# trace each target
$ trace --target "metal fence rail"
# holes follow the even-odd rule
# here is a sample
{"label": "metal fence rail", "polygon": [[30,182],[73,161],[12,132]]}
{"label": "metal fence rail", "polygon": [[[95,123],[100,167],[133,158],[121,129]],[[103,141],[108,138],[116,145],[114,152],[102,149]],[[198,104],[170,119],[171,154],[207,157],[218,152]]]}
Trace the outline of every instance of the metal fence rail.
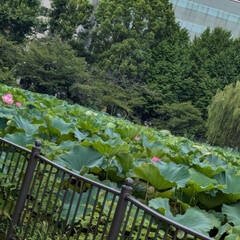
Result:
{"label": "metal fence rail", "polygon": [[188,239],[211,239],[170,220],[154,211],[131,197],[132,187],[132,179],[127,179],[122,188],[121,192],[109,187],[79,175],[60,166],[40,155],[40,142],[36,141],[35,147],[30,151],[0,138],[0,234],[0,239],[30,239],[85,239],[89,240],[94,239],[110,240],[121,239]]}

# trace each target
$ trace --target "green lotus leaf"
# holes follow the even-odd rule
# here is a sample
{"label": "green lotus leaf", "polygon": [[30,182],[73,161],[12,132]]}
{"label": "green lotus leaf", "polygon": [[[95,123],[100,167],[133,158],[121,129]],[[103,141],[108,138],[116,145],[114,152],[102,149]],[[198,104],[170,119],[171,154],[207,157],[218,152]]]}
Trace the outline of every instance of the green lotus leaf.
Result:
{"label": "green lotus leaf", "polygon": [[220,222],[219,219],[214,216],[214,214],[209,214],[205,211],[201,210],[197,208],[187,208],[186,212],[182,215],[178,214],[175,217],[173,216],[169,206],[169,199],[156,198],[149,201],[149,206],[159,211],[164,215],[172,220],[177,222],[191,229],[203,234],[208,235],[208,232],[214,227],[220,226]]}
{"label": "green lotus leaf", "polygon": [[192,147],[190,141],[186,140],[185,140],[183,145],[181,145],[181,153],[184,155],[188,154],[189,155],[190,155],[196,151],[197,149],[194,147]]}
{"label": "green lotus leaf", "polygon": [[23,129],[26,135],[30,137],[31,136],[35,134],[36,133],[38,133],[38,130],[40,125],[38,124],[32,124],[30,120],[29,121],[29,116],[26,114],[22,114],[24,115],[17,115],[13,117],[13,120],[16,125],[19,129]]}
{"label": "green lotus leaf", "polygon": [[5,129],[7,125],[8,119],[4,118],[0,118],[0,129]]}
{"label": "green lotus leaf", "polygon": [[41,106],[49,108],[57,106],[61,106],[63,103],[63,101],[53,97],[54,96],[47,95],[47,97],[42,99],[40,103],[41,105]]}
{"label": "green lotus leaf", "polygon": [[110,122],[108,122],[106,126],[108,128],[114,129],[116,126],[114,123]]}
{"label": "green lotus leaf", "polygon": [[204,192],[200,192],[198,195],[198,201],[202,204],[208,209],[212,209],[223,204],[224,202],[228,201],[228,200],[227,196],[220,191],[215,192],[214,190],[213,193],[206,191]]}
{"label": "green lotus leaf", "polygon": [[95,149],[100,153],[107,155],[110,158],[118,154],[123,153],[129,153],[129,145],[125,142],[119,139],[111,139],[107,141],[106,142],[100,139],[96,141],[91,143],[91,146]]}
{"label": "green lotus leaf", "polygon": [[69,168],[73,171],[77,173],[79,173],[84,165],[90,168],[97,167],[101,166],[103,159],[103,155],[99,153],[91,147],[84,147],[80,145],[73,147],[72,151],[66,152],[56,157],[54,161],[59,164],[65,167],[67,166]]}
{"label": "green lotus leaf", "polygon": [[226,215],[227,217],[227,219],[229,223],[233,223],[235,225],[240,225],[240,202],[238,202],[232,205],[229,205],[223,204],[222,211],[222,213]]}
{"label": "green lotus leaf", "polygon": [[107,134],[109,138],[113,139],[116,138],[120,138],[120,134],[114,132],[114,129],[112,128],[107,127],[105,130],[105,134]]}
{"label": "green lotus leaf", "polygon": [[135,177],[145,180],[147,182],[148,182],[157,189],[159,190],[171,188],[177,186],[177,183],[175,182],[172,183],[164,178],[160,173],[159,168],[151,163],[143,163],[134,168],[133,171]]}
{"label": "green lotus leaf", "polygon": [[62,141],[61,144],[57,145],[56,148],[57,149],[62,149],[60,150],[67,149],[72,150],[73,147],[78,145],[80,144],[76,141],[72,141],[68,140],[70,141]]}
{"label": "green lotus leaf", "polygon": [[163,215],[169,218],[169,219],[173,219],[175,217],[172,214],[171,210],[170,209],[169,203],[169,199],[163,198],[157,198],[150,200],[148,204],[149,206],[150,207],[156,210],[157,210]]}
{"label": "green lotus leaf", "polygon": [[52,127],[57,129],[60,130],[60,134],[58,135],[67,134],[68,134],[73,127],[74,127],[72,123],[68,123],[63,120],[62,118],[56,117],[52,117]]}
{"label": "green lotus leaf", "polygon": [[150,142],[149,139],[144,136],[143,137],[143,146],[150,150],[156,149],[160,149],[162,152],[166,153],[170,152],[170,149],[166,146],[161,143],[163,142],[158,141],[154,141]]}
{"label": "green lotus leaf", "polygon": [[176,215],[173,220],[193,230],[203,234],[207,236],[209,235],[208,232],[213,228],[216,226],[219,226],[220,223],[218,219],[214,218],[213,214],[210,216],[204,211],[197,208],[193,208],[193,207],[187,209],[184,215],[179,215],[181,214]]}
{"label": "green lotus leaf", "polygon": [[133,163],[135,159],[134,158],[131,154],[127,153],[120,153],[116,155],[116,158],[119,164],[122,166],[124,174],[126,174],[132,167]]}
{"label": "green lotus leaf", "polygon": [[217,235],[213,238],[217,240],[218,240],[222,239],[223,235],[227,232],[232,228],[232,227],[228,222],[223,225],[219,227]]}
{"label": "green lotus leaf", "polygon": [[234,168],[234,167],[225,172],[222,172],[214,177],[214,178],[219,184],[226,185],[227,187],[220,190],[224,193],[228,195],[229,200],[230,200],[233,202],[238,200],[239,198],[240,200],[240,186],[239,184],[240,180],[240,176],[237,175],[237,172],[239,168]]}
{"label": "green lotus leaf", "polygon": [[98,125],[98,122],[91,119],[90,120],[90,116],[89,118],[85,120],[81,120],[81,118],[78,122],[78,123],[82,130],[83,129],[85,131],[90,131],[92,135],[93,134],[96,133],[103,128],[102,127],[99,123]]}
{"label": "green lotus leaf", "polygon": [[16,132],[16,133],[4,135],[6,136],[4,138],[9,141],[19,145],[25,147],[28,145],[34,145],[35,140],[36,140],[35,138],[30,136],[26,136],[26,134],[22,132]]}
{"label": "green lotus leaf", "polygon": [[191,156],[187,155],[184,155],[184,156],[179,153],[176,154],[176,153],[172,154],[171,154],[168,156],[171,161],[176,163],[177,164],[184,164],[188,166],[190,166],[192,164],[192,160]]}
{"label": "green lotus leaf", "polygon": [[173,162],[165,163],[167,162],[153,162],[154,165],[158,167],[161,175],[167,180],[172,183],[176,182],[177,183],[177,187],[185,187],[186,183],[189,181],[190,175],[188,171],[188,167],[185,165],[180,164],[178,165]]}
{"label": "green lotus leaf", "polygon": [[228,166],[228,164],[216,156],[211,154],[206,156],[204,161],[200,161],[200,159],[198,158],[194,158],[192,162],[195,166],[195,169],[207,176],[211,178],[212,177],[220,173],[221,172],[225,171]]}
{"label": "green lotus leaf", "polygon": [[116,128],[115,131],[116,133],[120,134],[122,139],[123,139],[127,138],[132,139],[137,136],[139,135],[139,131],[136,127],[130,126],[123,126],[125,127]]}
{"label": "green lotus leaf", "polygon": [[0,117],[9,118],[11,118],[17,113],[17,109],[4,107],[0,107]]}
{"label": "green lotus leaf", "polygon": [[215,188],[219,188],[220,186],[218,184],[217,180],[213,179],[210,178],[192,168],[190,168],[189,171],[190,175],[190,179],[192,179],[188,182],[189,186],[190,184],[196,192],[200,192],[213,189]]}
{"label": "green lotus leaf", "polygon": [[89,134],[88,132],[83,133],[81,132],[76,128],[74,128],[74,135],[77,139],[81,141],[82,140],[86,139]]}
{"label": "green lotus leaf", "polygon": [[225,237],[225,240],[240,240],[240,225],[232,227],[229,229],[228,228],[229,235]]}

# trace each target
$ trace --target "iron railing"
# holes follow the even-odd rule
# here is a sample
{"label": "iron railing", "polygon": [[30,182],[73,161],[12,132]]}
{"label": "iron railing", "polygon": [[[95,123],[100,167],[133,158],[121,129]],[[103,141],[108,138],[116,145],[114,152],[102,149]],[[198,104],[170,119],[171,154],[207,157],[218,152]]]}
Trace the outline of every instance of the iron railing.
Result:
{"label": "iron railing", "polygon": [[17,239],[21,240],[30,239],[46,240],[55,239],[85,239],[87,240],[96,239],[106,240],[129,239],[197,239],[210,240],[210,238],[194,231],[182,225],[172,221],[136,200],[131,195],[133,182],[131,178],[126,179],[121,191],[116,190],[100,183],[84,177],[77,174],[56,164],[48,159],[40,155],[40,141],[36,141],[32,151],[0,138],[0,239]]}

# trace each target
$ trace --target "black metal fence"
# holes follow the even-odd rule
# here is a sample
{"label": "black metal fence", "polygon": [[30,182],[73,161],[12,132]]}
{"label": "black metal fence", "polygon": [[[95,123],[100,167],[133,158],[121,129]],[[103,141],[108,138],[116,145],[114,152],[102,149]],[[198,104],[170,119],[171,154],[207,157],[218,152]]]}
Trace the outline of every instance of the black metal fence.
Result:
{"label": "black metal fence", "polygon": [[40,142],[36,141],[35,146],[31,151],[0,138],[0,239],[17,239],[21,240],[30,239],[46,240],[55,239],[85,239],[89,240],[94,239],[108,240],[123,239],[201,239],[207,240],[212,238],[207,237],[170,220],[136,200],[131,196],[132,188],[132,179],[126,179],[125,184],[122,188],[121,192],[109,187],[79,175],[60,166],[40,155]]}

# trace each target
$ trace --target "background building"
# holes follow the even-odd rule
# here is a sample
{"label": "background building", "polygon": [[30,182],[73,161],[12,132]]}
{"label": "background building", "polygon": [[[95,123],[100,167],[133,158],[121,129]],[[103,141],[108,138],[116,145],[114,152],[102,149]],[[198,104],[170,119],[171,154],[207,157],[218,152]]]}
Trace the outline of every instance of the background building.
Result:
{"label": "background building", "polygon": [[191,38],[193,39],[195,35],[200,35],[208,26],[212,29],[218,26],[231,31],[233,37],[240,37],[240,0],[169,0],[169,2],[173,4],[173,8],[175,12],[176,20],[180,22],[181,27],[186,28],[189,32]]}

